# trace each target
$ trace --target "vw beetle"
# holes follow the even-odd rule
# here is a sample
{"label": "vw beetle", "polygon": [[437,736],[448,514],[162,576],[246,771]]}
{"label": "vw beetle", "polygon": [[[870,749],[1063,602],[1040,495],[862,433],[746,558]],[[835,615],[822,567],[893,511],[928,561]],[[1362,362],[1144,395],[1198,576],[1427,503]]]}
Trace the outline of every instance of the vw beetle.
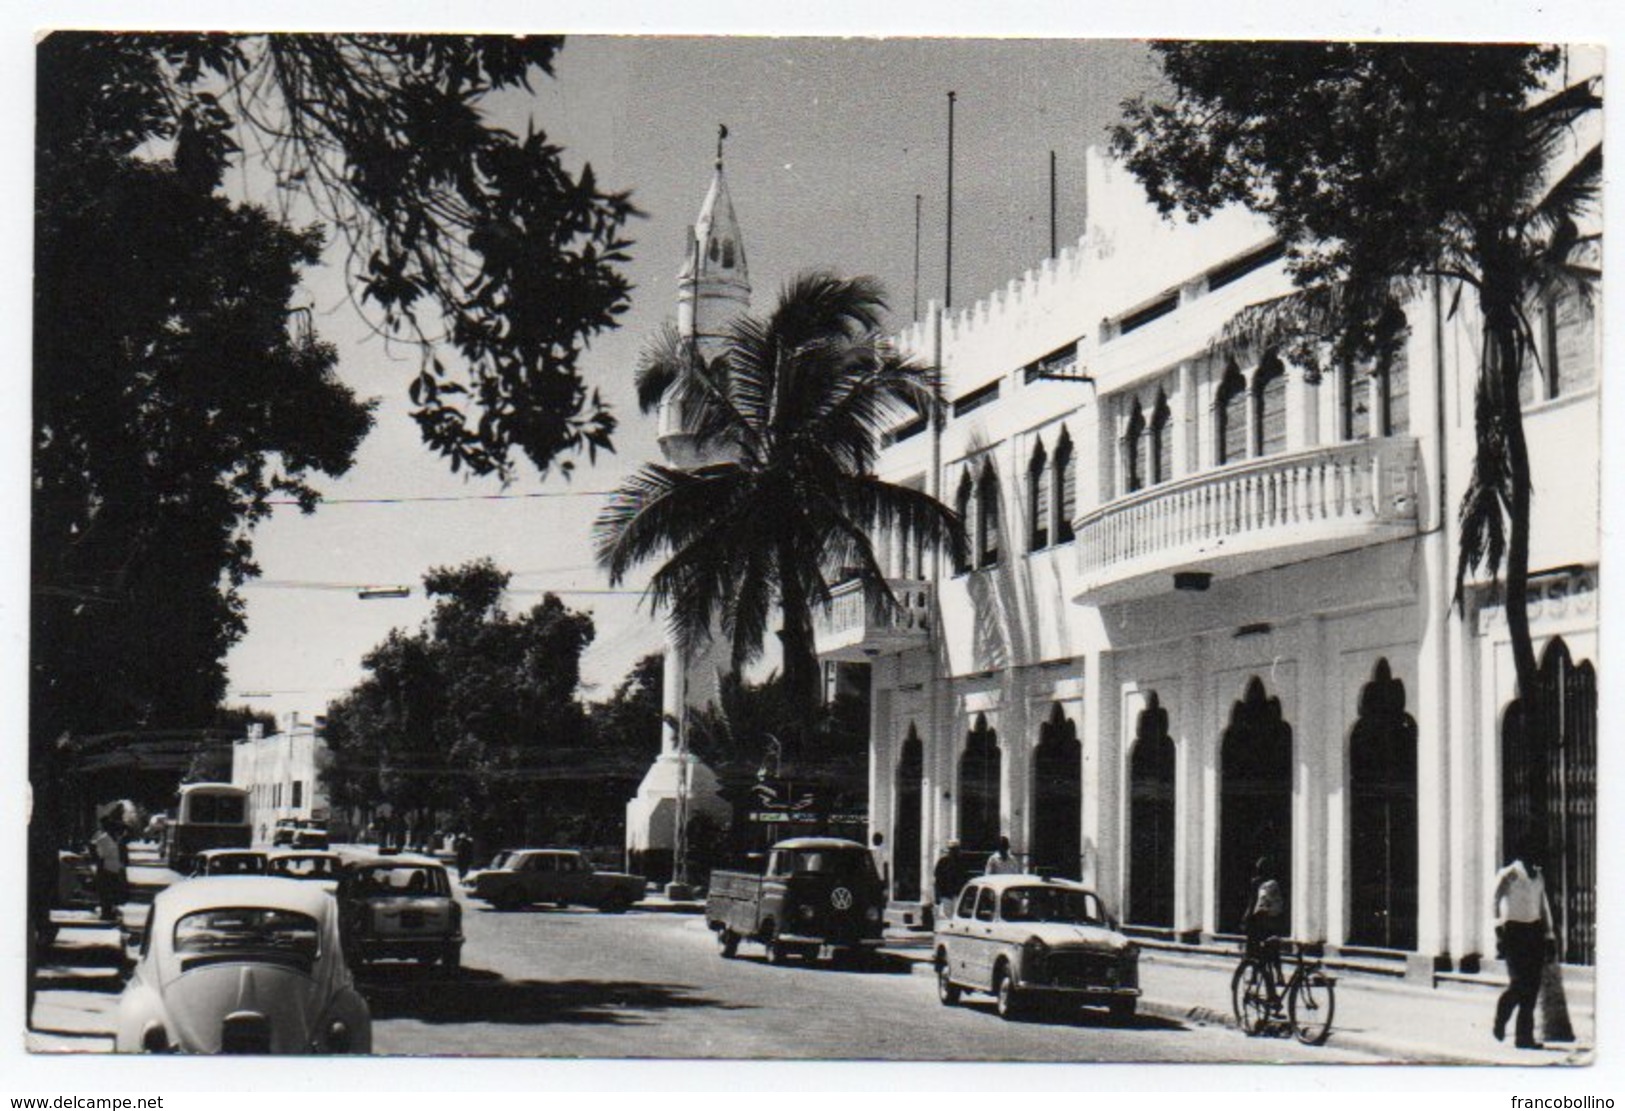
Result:
{"label": "vw beetle", "polygon": [[250,1053],[260,1054],[367,1053],[371,1048],[371,1019],[366,1003],[356,991],[340,945],[337,903],[320,886],[286,879],[244,876],[199,878],[176,884],[156,896],[139,963],[118,1002],[115,1047],[120,1052]]}

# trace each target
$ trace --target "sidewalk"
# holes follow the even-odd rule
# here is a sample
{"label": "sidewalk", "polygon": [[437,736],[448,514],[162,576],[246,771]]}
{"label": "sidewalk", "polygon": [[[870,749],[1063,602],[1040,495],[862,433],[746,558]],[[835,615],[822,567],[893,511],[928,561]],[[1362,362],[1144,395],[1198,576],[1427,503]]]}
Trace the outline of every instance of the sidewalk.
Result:
{"label": "sidewalk", "polygon": [[[1336,971],[1336,1010],[1330,1044],[1370,1053],[1396,1063],[1534,1065],[1584,1064],[1591,1059],[1594,1047],[1594,992],[1591,980],[1571,976],[1565,986],[1576,1042],[1538,1051],[1520,1050],[1492,1038],[1491,1027],[1496,999],[1505,984],[1487,976],[1475,982],[1443,982],[1433,989],[1394,978],[1348,971]],[[1140,969],[1142,1012],[1186,1022],[1235,1027],[1229,989],[1236,962],[1235,956],[1195,954],[1148,947],[1142,949]],[[932,955],[928,934],[888,933],[887,953],[916,963],[916,973],[929,972]]]}

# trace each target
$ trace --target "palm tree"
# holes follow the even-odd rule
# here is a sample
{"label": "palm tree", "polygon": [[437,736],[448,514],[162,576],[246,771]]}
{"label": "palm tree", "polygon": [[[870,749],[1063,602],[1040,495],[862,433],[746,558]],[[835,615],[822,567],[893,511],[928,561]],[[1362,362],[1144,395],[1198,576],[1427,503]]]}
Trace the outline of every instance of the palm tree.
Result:
{"label": "palm tree", "polygon": [[618,584],[634,566],[664,556],[648,585],[648,598],[665,608],[678,650],[687,654],[718,630],[730,640],[735,671],[760,656],[773,613],[779,614],[784,680],[791,702],[811,721],[820,696],[813,627],[814,608],[829,604],[833,583],[858,578],[880,607],[896,606],[870,538],[873,528],[900,528],[960,552],[964,536],[958,516],[927,493],[884,481],[872,473],[881,433],[907,414],[939,418],[943,405],[939,372],[899,357],[878,334],[885,297],[876,281],[811,271],[790,281],[769,316],[743,315],[728,328],[720,354],[708,363],[695,344],[669,329],[649,346],[638,372],[638,394],[646,413],[665,400],[678,406],[696,446],[721,460],[688,469],[650,463],[624,484],[596,522],[598,560]]}

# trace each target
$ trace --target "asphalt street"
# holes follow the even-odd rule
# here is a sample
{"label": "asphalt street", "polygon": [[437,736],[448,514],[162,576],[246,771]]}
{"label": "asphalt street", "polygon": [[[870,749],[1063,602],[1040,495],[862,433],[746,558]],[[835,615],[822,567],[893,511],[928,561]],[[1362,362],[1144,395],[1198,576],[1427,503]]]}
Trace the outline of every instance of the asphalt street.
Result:
{"label": "asphalt street", "polygon": [[723,960],[699,916],[632,911],[623,915],[547,908],[497,913],[476,904],[466,908],[464,968],[456,973],[383,963],[362,974],[362,989],[373,1010],[375,1052],[386,1054],[605,1057],[789,1058],[1147,1062],[1369,1062],[1371,1057],[1330,1046],[1311,1049],[1283,1039],[1249,1039],[1230,1029],[1145,1016],[1122,1028],[1092,1012],[1006,1023],[994,1014],[989,1001],[946,1008],[937,1001],[933,978],[921,967],[897,958],[865,972],[793,962],[770,967],[757,946],[743,945],[738,960]]}

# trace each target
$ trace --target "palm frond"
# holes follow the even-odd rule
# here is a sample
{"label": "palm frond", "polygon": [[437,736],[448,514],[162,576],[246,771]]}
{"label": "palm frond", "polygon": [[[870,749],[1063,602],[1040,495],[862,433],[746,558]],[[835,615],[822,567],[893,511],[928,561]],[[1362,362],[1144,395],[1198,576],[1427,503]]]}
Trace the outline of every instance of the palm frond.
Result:
{"label": "palm frond", "polygon": [[598,563],[609,573],[612,584],[619,584],[632,567],[666,551],[679,550],[688,545],[732,505],[748,476],[734,463],[721,463],[688,471],[651,463],[627,480],[601,512],[594,525],[594,544]]}
{"label": "palm frond", "polygon": [[642,351],[634,376],[634,382],[639,409],[645,415],[657,410],[670,387],[684,376],[697,360],[693,344],[684,337],[674,323],[667,321],[656,333]]}
{"label": "palm frond", "polygon": [[1568,239],[1568,247],[1578,240],[1577,219],[1595,208],[1601,193],[1603,159],[1601,142],[1591,147],[1533,203],[1521,222],[1529,233]]}

